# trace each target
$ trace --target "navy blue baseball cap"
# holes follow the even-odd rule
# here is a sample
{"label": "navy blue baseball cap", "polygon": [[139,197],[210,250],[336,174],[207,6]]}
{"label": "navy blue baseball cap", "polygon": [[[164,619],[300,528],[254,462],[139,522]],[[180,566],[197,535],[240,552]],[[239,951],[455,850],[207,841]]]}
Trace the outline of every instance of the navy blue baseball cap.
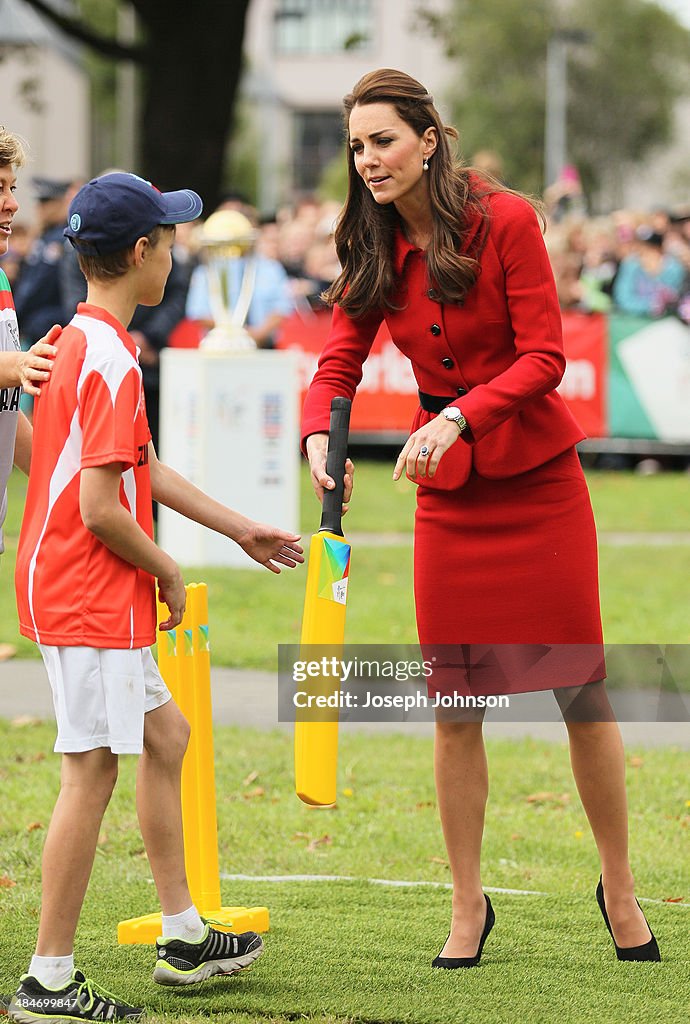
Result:
{"label": "navy blue baseball cap", "polygon": [[191,190],[182,190],[163,193],[149,182],[133,173],[115,172],[93,179],[82,187],[70,203],[67,226],[63,232],[78,252],[90,255],[106,255],[129,248],[141,237],[146,235],[158,225],[171,225],[192,221],[200,216],[203,206],[201,198]]}

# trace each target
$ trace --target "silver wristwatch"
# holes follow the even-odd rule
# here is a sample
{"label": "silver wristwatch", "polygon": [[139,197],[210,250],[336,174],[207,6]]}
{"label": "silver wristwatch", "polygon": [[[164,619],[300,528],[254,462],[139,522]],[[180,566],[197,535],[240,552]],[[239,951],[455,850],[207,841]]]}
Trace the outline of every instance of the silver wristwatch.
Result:
{"label": "silver wristwatch", "polygon": [[455,423],[458,428],[460,435],[467,428],[467,422],[460,409],[455,406],[448,406],[442,410],[442,414],[446,419]]}

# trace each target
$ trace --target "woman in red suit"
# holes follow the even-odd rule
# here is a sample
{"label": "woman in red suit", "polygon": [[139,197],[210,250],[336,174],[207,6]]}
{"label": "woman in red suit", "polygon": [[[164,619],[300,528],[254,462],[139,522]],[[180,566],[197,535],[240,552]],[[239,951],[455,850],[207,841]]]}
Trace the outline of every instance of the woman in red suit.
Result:
{"label": "woman in red suit", "polygon": [[[471,693],[553,688],[568,729],[574,775],[603,865],[597,899],[620,960],[659,960],[658,946],[636,901],[628,855],[624,758],[620,734],[605,692],[598,590],[596,538],[589,497],[574,445],[584,436],[555,390],[565,369],[559,307],[534,203],[454,162],[449,141],[458,133],[443,124],[425,87],[400,71],[382,70],[365,75],[344,102],[348,139],[349,194],[335,236],[343,272],[328,293],[334,307],[332,328],[304,407],[303,436],[317,495],[333,485],[325,470],[330,401],[335,394],[354,395],[375,334],[384,318],[396,345],[411,359],[421,403],[392,475],[398,480],[404,470],[418,485],[415,530],[415,596],[419,640],[424,650],[467,651],[467,645],[504,645],[512,654],[512,670],[493,665],[488,677],[466,658],[450,655],[438,684]],[[495,917],[481,884],[480,857],[488,781],[480,713],[457,720],[436,721],[435,769],[439,808],[454,881],[450,935],[432,966],[447,968],[476,966]],[[562,658],[542,659],[552,674],[531,671],[534,650],[562,651]],[[352,466],[348,464],[345,498],[350,498]]]}

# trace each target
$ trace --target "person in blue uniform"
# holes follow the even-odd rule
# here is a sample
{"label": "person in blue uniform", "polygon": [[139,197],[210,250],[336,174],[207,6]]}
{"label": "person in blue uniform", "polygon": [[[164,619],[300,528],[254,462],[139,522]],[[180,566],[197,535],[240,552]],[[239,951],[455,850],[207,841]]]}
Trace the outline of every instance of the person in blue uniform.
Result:
{"label": "person in blue uniform", "polygon": [[53,324],[63,322],[59,275],[59,267],[65,250],[63,233],[70,194],[70,183],[47,178],[35,177],[32,181],[38,203],[39,234],[31,247],[14,290],[14,299],[23,342],[26,348],[47,333]]}

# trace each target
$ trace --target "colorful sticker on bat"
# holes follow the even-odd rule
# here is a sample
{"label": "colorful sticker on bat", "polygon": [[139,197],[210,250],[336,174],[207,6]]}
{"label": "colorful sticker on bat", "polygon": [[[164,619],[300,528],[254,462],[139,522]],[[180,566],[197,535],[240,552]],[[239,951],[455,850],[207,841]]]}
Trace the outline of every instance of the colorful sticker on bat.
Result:
{"label": "colorful sticker on bat", "polygon": [[345,542],[324,538],[320,569],[319,586],[318,593],[320,597],[341,604],[346,604],[350,561],[351,546]]}

